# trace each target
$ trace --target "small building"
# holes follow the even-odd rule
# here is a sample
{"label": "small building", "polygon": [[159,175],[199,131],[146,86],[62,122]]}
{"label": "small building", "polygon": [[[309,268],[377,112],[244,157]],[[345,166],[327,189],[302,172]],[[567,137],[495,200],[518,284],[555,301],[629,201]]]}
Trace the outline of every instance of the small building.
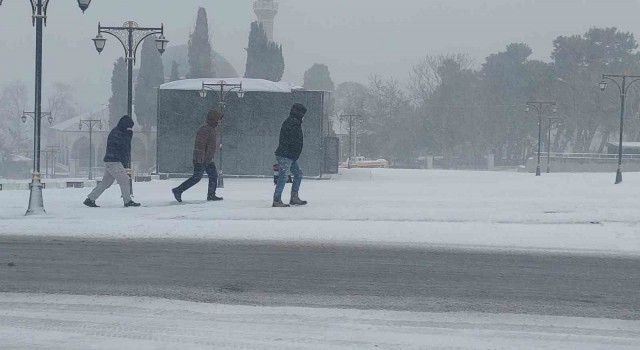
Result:
{"label": "small building", "polygon": [[[227,176],[271,176],[275,157],[274,152],[278,144],[281,124],[288,116],[293,103],[302,103],[308,110],[303,123],[305,142],[300,162],[306,176],[319,177],[323,174],[337,171],[337,157],[332,155],[337,153],[337,142],[329,142],[329,121],[327,112],[329,93],[321,91],[307,91],[284,82],[279,83],[257,79],[234,78],[225,80],[227,84],[242,84],[245,95],[241,100],[234,91],[227,92],[225,99],[225,114],[222,125],[219,129],[218,141],[222,146],[217,153],[216,160],[219,169]],[[198,129],[205,121],[207,113],[219,105],[220,91],[207,91],[206,98],[200,95],[203,83],[212,84],[218,83],[221,79],[190,79],[172,82],[162,85],[159,90],[158,114],[158,172],[176,176],[186,176],[191,174],[193,170],[192,158],[195,135]]]}
{"label": "small building", "polygon": [[[640,155],[640,142],[622,142],[622,153],[626,155]],[[607,142],[607,154],[613,154],[617,155],[619,152],[619,142]]]}

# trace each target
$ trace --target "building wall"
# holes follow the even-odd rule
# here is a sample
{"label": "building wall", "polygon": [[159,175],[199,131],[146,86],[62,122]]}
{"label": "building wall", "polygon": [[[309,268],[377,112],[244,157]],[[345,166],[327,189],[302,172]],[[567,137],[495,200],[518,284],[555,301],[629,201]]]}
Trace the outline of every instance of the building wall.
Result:
{"label": "building wall", "polygon": [[[322,138],[327,132],[324,100],[326,93],[313,91],[295,91],[291,93],[247,92],[243,100],[239,100],[233,92],[228,95],[221,136],[218,141],[223,144],[222,151],[218,150],[215,161],[220,169],[221,153],[223,172],[228,175],[263,175],[267,176],[272,175],[272,166],[275,162],[274,152],[278,144],[279,133],[282,122],[288,117],[291,106],[295,103],[301,103],[309,109],[303,123],[305,143],[300,163],[306,176],[320,176],[323,165],[323,149]],[[203,100],[196,91],[160,90],[158,113],[158,165],[160,173],[179,174],[189,174],[193,171],[192,158],[195,134],[204,121],[209,110],[217,106],[218,98],[217,93],[211,93]]]}

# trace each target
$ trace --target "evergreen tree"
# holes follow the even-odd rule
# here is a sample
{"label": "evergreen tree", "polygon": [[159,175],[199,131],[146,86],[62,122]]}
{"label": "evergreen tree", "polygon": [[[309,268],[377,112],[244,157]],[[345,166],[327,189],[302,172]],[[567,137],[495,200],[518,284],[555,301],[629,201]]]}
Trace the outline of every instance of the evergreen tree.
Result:
{"label": "evergreen tree", "polygon": [[310,69],[305,72],[304,77],[304,83],[303,87],[309,90],[334,91],[335,87],[334,83],[331,78],[329,70],[327,66],[323,64],[319,64],[315,63]]}
{"label": "evergreen tree", "polygon": [[174,60],[172,61],[172,65],[170,77],[169,81],[175,81],[180,80],[179,68],[179,64]]}
{"label": "evergreen tree", "polygon": [[111,82],[112,95],[109,101],[109,114],[110,116],[109,123],[112,128],[116,126],[121,117],[127,114],[128,88],[127,65],[124,58],[120,57],[114,64],[114,67]]}
{"label": "evergreen tree", "polygon": [[215,76],[212,61],[212,48],[210,40],[208,20],[206,10],[203,8],[199,8],[197,18],[195,29],[190,36],[188,52],[190,68],[190,78],[210,78]]}
{"label": "evergreen tree", "polygon": [[155,37],[149,37],[142,44],[140,69],[138,73],[135,94],[135,111],[137,118],[137,122],[143,127],[145,131],[150,131],[152,126],[157,125],[157,88],[164,83],[164,69],[161,57],[156,48],[155,41]]}
{"label": "evergreen tree", "polygon": [[285,64],[283,54],[282,46],[274,42],[269,41],[262,25],[257,22],[252,22],[247,51],[247,60],[245,78],[264,79],[277,82],[281,80],[284,73]]}

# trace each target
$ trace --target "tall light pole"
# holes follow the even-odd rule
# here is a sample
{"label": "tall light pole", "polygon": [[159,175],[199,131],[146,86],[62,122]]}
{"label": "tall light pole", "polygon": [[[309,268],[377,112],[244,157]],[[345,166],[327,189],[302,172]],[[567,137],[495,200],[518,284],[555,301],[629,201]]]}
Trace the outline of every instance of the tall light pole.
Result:
{"label": "tall light pole", "polygon": [[542,148],[541,149],[542,141],[542,118],[544,114],[550,110],[554,113],[558,112],[557,111],[557,106],[556,102],[530,101],[525,104],[527,105],[526,110],[527,113],[530,112],[531,108],[535,109],[537,113],[538,117],[538,125],[539,129],[538,140],[537,165],[536,170],[536,176],[541,176],[541,170],[540,163]]}
{"label": "tall light pole", "polygon": [[[232,91],[236,91],[238,98],[243,100],[245,93],[242,87],[242,82],[235,84],[228,83],[223,80],[221,80],[216,83],[208,83],[202,82],[202,88],[199,93],[201,98],[207,98],[207,91],[217,92],[219,110],[224,116],[226,104],[225,101],[227,94]],[[224,188],[223,156],[223,124],[221,119],[220,122],[219,128],[220,142],[220,158],[218,182],[217,187],[220,188]]]}
{"label": "tall light pole", "polygon": [[[358,114],[346,114],[340,116],[341,121],[342,120],[348,120],[349,143],[349,147],[347,165],[347,169],[351,169],[352,156],[353,144],[352,140],[353,134],[352,128],[353,128],[354,121],[361,120],[362,116]],[[357,141],[357,136],[356,138],[356,143]]]}
{"label": "tall light pole", "polygon": [[101,120],[97,119],[89,119],[85,120],[81,119],[78,126],[79,130],[82,130],[84,125],[88,128],[89,134],[89,172],[88,179],[93,181],[93,155],[92,138],[92,134],[94,127],[98,126],[102,130],[102,124]]}
{"label": "tall light pole", "polygon": [[[640,80],[640,76],[632,75],[607,75],[603,74],[602,79],[599,86],[602,91],[605,91],[608,85],[607,80],[612,81],[619,88],[621,103],[619,144],[618,157],[618,166],[616,176],[615,184],[618,184],[622,182],[622,164],[623,142],[624,121],[625,113],[625,102],[628,89],[636,82]],[[622,80],[619,83],[618,80]],[[628,80],[632,80],[629,83]]]}
{"label": "tall light pole", "polygon": [[[120,27],[104,27],[98,22],[98,33],[96,37],[92,39],[98,54],[102,52],[106,44],[107,39],[102,36],[102,33],[111,35],[117,39],[122,45],[125,52],[125,59],[128,65],[128,92],[127,113],[129,117],[133,118],[133,67],[135,63],[137,50],[141,42],[148,37],[154,35],[160,35],[155,39],[158,52],[162,55],[166,49],[168,42],[164,35],[164,25],[156,28],[152,27],[140,27],[135,21],[127,21]],[[132,174],[129,174],[130,178],[130,186],[131,192],[133,195]],[[128,168],[131,170],[131,154],[130,152]]]}
{"label": "tall light pole", "polygon": [[[42,109],[41,105],[42,95],[42,87],[43,29],[46,25],[48,4],[50,0],[29,0],[32,10],[32,23],[36,29],[35,72],[35,91],[34,132],[34,150],[32,178],[30,186],[30,193],[29,206],[25,215],[36,215],[45,213],[43,201],[40,169],[41,129]],[[77,0],[79,7],[83,12],[89,7],[91,0]],[[2,0],[0,0],[0,7],[2,4]]]}
{"label": "tall light pole", "polygon": [[551,132],[552,128],[555,123],[558,123],[563,119],[559,118],[548,118],[548,132],[547,153],[547,173],[550,173],[550,163],[551,143]]}

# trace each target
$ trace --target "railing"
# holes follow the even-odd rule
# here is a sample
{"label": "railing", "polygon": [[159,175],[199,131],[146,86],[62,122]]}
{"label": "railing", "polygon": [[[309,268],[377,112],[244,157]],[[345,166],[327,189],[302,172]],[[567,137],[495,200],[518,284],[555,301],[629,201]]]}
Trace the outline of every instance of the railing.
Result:
{"label": "railing", "polygon": [[[614,159],[612,160],[618,159],[618,155],[616,154],[589,153],[551,153],[550,157],[554,158],[577,159]],[[640,159],[640,154],[623,154],[622,157],[624,159]],[[541,153],[541,157],[546,157],[548,153],[544,152],[546,153]],[[537,153],[538,152],[534,153],[534,157],[537,157]]]}

